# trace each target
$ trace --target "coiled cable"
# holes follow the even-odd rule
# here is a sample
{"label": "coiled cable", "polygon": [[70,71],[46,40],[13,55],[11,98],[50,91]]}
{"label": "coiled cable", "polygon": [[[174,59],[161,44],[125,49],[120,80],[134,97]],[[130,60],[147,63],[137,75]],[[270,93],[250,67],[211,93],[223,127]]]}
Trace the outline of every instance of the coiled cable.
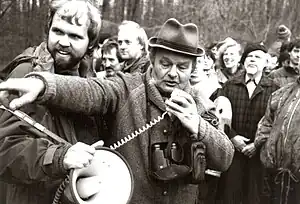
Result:
{"label": "coiled cable", "polygon": [[135,138],[139,135],[141,134],[158,123],[162,120],[163,120],[167,113],[166,111],[160,116],[159,116],[143,126],[137,130],[136,130],[130,134],[118,141],[111,145],[110,144],[110,149],[112,149],[114,150],[127,143]]}
{"label": "coiled cable", "polygon": [[69,179],[69,174],[60,185],[57,189],[53,200],[52,204],[57,204],[61,203],[59,202],[61,197],[63,194],[66,187],[70,180]]}

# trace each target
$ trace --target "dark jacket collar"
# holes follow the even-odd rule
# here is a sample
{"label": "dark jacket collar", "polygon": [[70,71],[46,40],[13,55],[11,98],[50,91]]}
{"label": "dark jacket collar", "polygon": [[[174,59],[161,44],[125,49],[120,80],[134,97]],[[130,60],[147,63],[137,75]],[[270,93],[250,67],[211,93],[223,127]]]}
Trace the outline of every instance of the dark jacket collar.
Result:
{"label": "dark jacket collar", "polygon": [[150,65],[150,61],[147,55],[145,54],[144,54],[139,57],[139,58],[135,60],[130,64],[129,64],[125,61],[123,64],[122,72],[123,71],[125,73],[132,73],[139,72],[144,73],[149,66]]}
{"label": "dark jacket collar", "polygon": [[299,69],[295,67],[288,66],[284,66],[284,69],[288,72],[294,74],[298,74],[299,76],[300,72],[299,74]]}
{"label": "dark jacket collar", "polygon": [[[245,82],[245,78],[246,72],[245,70],[243,71],[234,77],[230,80],[232,82],[230,83],[237,84],[245,84],[243,85],[247,84]],[[269,78],[263,74],[258,84],[256,85],[258,86],[262,86],[262,87],[266,86],[270,86],[274,84],[272,80],[272,79]]]}

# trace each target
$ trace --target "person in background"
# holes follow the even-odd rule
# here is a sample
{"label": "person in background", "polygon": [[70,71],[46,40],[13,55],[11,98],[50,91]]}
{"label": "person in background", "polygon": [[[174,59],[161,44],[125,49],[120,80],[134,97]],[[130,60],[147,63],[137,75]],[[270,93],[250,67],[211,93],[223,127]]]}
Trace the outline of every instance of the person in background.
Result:
{"label": "person in background", "polygon": [[186,203],[191,204],[196,203],[198,195],[198,186],[191,184],[203,180],[205,168],[221,171],[227,170],[231,163],[234,152],[233,145],[224,133],[212,124],[217,118],[210,113],[211,107],[201,103],[199,97],[192,92],[189,82],[196,58],[203,55],[204,51],[198,48],[198,27],[193,23],[182,24],[172,17],[163,24],[157,36],[149,39],[151,65],[144,74],[127,74],[119,71],[115,77],[111,77],[106,80],[95,78],[86,79],[56,75],[48,73],[32,73],[21,79],[10,79],[0,84],[0,101],[6,100],[7,92],[3,89],[20,91],[24,94],[20,98],[10,102],[9,107],[13,109],[33,101],[39,95],[40,102],[45,102],[70,111],[91,114],[100,113],[113,119],[109,127],[113,132],[112,138],[115,142],[132,133],[158,117],[162,117],[159,123],[117,149],[127,161],[134,175],[134,190],[130,204],[163,204],[167,203],[178,204]]}
{"label": "person in background", "polygon": [[209,54],[214,61],[217,59],[218,53],[218,46],[217,48],[218,42],[213,42],[211,43],[206,47],[206,51],[210,53],[212,53],[212,55]]}
{"label": "person in background", "polygon": [[216,71],[218,78],[219,83],[222,85],[228,80],[232,78],[234,76],[238,74],[243,70],[239,63],[239,62],[241,58],[242,49],[241,45],[231,38],[226,38],[226,39],[223,44],[222,44],[218,50],[219,55],[217,59],[218,59],[216,65]]}
{"label": "person in background", "polygon": [[271,53],[270,55],[269,51],[267,54],[268,62],[267,66],[265,68],[263,73],[266,75],[269,75],[271,71],[272,72],[278,65],[278,57],[277,55],[273,53],[273,54]]}
{"label": "person in background", "polygon": [[276,30],[276,34],[277,40],[278,41],[282,42],[283,44],[288,43],[291,41],[291,32],[289,28],[282,24],[278,26]]}
{"label": "person in background", "polygon": [[259,123],[254,143],[257,148],[260,149],[260,159],[268,174],[267,182],[269,187],[269,191],[271,200],[269,203],[274,204],[279,204],[283,203],[288,204],[300,204],[299,194],[300,190],[300,185],[299,181],[300,177],[299,173],[300,168],[299,161],[300,156],[298,151],[300,146],[299,141],[299,105],[300,99],[299,95],[300,85],[299,76],[295,81],[285,85],[281,88],[272,94],[268,102],[265,114]]}
{"label": "person in background", "polygon": [[276,83],[281,87],[289,83],[294,82],[298,79],[300,71],[300,40],[296,40],[291,42],[285,47],[284,46],[281,52],[280,51],[281,58],[284,58],[289,57],[289,59],[284,61],[283,62],[282,67],[278,68],[270,73],[268,76],[273,79],[275,83]]}
{"label": "person in background", "polygon": [[148,53],[148,38],[146,33],[144,29],[136,22],[124,20],[120,25],[118,29],[118,38],[119,50],[123,63],[121,64],[121,68],[124,73],[145,73],[150,64]]}
{"label": "person in background", "polygon": [[266,74],[268,74],[268,72],[278,68],[282,66],[280,65],[279,67],[278,60],[281,53],[282,53],[281,48],[283,46],[285,46],[289,44],[291,40],[291,32],[289,28],[288,28],[284,25],[279,25],[276,29],[276,38],[274,42],[269,46],[268,52],[271,56],[270,62],[270,66],[268,70],[266,70]]}
{"label": "person in background", "polygon": [[261,198],[264,198],[262,181],[264,176],[258,154],[254,154],[258,151],[254,143],[254,139],[258,123],[264,114],[270,95],[278,88],[272,80],[263,75],[263,71],[267,63],[267,51],[264,45],[256,43],[251,43],[246,46],[241,58],[240,62],[244,67],[244,71],[227,81],[222,88],[218,90],[217,96],[224,96],[228,98],[231,103],[232,109],[232,119],[231,130],[227,133],[236,149],[232,164],[227,171],[222,173],[218,186],[217,197],[217,203],[232,204],[259,204]]}
{"label": "person in background", "polygon": [[116,41],[112,40],[108,40],[108,41],[104,43],[101,49],[101,56],[102,54],[101,62],[104,68],[104,71],[100,72],[97,72],[97,77],[102,77],[100,78],[109,77],[115,76],[116,72],[121,70],[120,62],[122,61],[118,48],[118,44]]}
{"label": "person in background", "polygon": [[[195,68],[191,76],[190,82],[194,90],[198,90],[196,89],[202,90],[200,91],[206,95],[204,96],[208,98],[219,88],[222,86],[218,83],[218,79],[214,69],[214,62],[212,58],[213,56],[211,52],[207,51],[206,50],[204,56],[197,57],[197,62],[196,60]],[[208,54],[210,53],[211,55]]]}
{"label": "person in background", "polygon": [[[58,107],[35,104],[28,104],[21,109],[35,120],[57,135],[68,143],[60,143],[38,131],[32,126],[21,120],[9,112],[1,109],[0,118],[0,179],[5,182],[7,187],[5,204],[49,204],[53,202],[55,193],[60,184],[66,177],[70,169],[77,168],[82,168],[89,165],[95,152],[95,148],[90,145],[97,141],[103,133],[98,131],[99,124],[94,117],[72,113]],[[47,40],[36,47],[28,49],[13,61],[7,77],[11,79],[20,78],[32,71],[52,73],[60,75],[77,76],[81,78],[95,77],[96,75],[86,62],[89,58],[98,44],[98,37],[101,25],[101,16],[98,9],[88,1],[76,0],[52,0],[50,6],[50,16],[48,20]],[[61,203],[69,203],[66,198],[62,196]],[[26,57],[32,61],[21,61]]]}

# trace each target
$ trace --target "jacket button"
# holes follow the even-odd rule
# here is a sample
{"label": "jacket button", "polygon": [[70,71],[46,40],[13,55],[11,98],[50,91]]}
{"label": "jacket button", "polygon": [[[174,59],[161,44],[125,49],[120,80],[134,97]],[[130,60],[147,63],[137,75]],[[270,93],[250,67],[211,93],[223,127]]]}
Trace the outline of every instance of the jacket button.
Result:
{"label": "jacket button", "polygon": [[167,134],[168,132],[165,128],[163,131],[164,134]]}
{"label": "jacket button", "polygon": [[168,194],[167,191],[163,191],[162,195],[165,196]]}

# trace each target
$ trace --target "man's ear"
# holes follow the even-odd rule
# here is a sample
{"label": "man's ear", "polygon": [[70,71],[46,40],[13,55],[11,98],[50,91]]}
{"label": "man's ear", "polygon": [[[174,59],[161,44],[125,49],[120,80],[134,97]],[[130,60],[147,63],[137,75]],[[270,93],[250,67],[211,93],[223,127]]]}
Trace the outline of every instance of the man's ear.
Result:
{"label": "man's ear", "polygon": [[155,56],[155,52],[153,48],[151,48],[149,54],[149,58],[152,65],[154,65]]}

